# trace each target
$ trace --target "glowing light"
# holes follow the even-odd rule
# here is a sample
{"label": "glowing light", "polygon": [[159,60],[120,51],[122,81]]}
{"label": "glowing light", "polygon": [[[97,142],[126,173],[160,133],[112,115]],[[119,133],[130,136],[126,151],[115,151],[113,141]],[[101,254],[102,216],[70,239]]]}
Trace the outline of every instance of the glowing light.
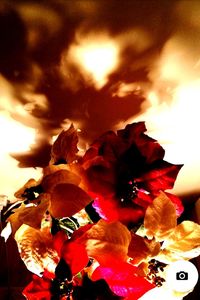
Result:
{"label": "glowing light", "polygon": [[185,165],[181,170],[175,184],[174,193],[181,194],[199,192],[200,172],[199,174],[200,164],[200,156],[199,158],[200,144],[199,136],[200,120],[199,116],[200,108],[200,84],[199,73],[200,69],[199,64],[199,52],[195,52],[193,48],[176,35],[167,41],[164,47],[159,59],[151,70],[149,76],[152,82],[151,89],[145,92],[146,99],[141,107],[143,113],[134,118],[131,118],[128,122],[145,120],[149,135],[158,140],[165,150],[165,159],[173,163],[181,163]]}
{"label": "glowing light", "polygon": [[200,126],[200,120],[199,116],[200,108],[200,80],[197,80],[179,85],[170,92],[171,95],[161,99],[158,91],[154,90],[147,95],[148,105],[146,102],[146,111],[138,116],[135,120],[145,120],[148,130],[148,134],[159,141],[165,150],[165,159],[173,163],[183,163],[184,165],[176,181],[174,192],[183,194],[188,192],[186,191],[194,192],[199,190],[200,174],[199,176],[200,160],[199,154],[200,148],[200,143],[198,129]]}
{"label": "glowing light", "polygon": [[115,49],[114,45],[110,44],[106,44],[101,46],[95,45],[90,45],[80,50],[79,54],[81,59],[83,59],[83,63],[85,68],[90,72],[91,72],[96,79],[97,80],[104,80],[105,75],[113,69],[113,65],[115,65],[116,57]]}
{"label": "glowing light", "polygon": [[77,45],[72,45],[70,51],[72,58],[82,69],[82,73],[86,72],[87,76],[91,76],[92,80],[96,87],[96,88],[100,88],[106,84],[108,79],[108,75],[117,67],[119,50],[116,43],[110,39],[106,38],[93,37],[93,38],[89,38],[84,39]]}
{"label": "glowing light", "polygon": [[[186,161],[186,158],[192,160],[188,152],[192,145],[200,146],[199,140],[196,139],[196,129],[199,123],[198,117],[200,106],[199,100],[200,92],[200,88],[194,85],[188,85],[190,86],[178,87],[175,91],[171,103],[164,102],[156,106],[149,108],[146,116],[149,126],[150,132],[154,134],[155,133],[157,138],[168,147],[172,142],[177,145],[179,151],[173,152],[173,157],[170,158],[175,159],[180,161],[182,160]],[[187,139],[187,144],[185,143]]]}
{"label": "glowing light", "polygon": [[34,143],[35,135],[35,129],[30,128],[25,126],[18,122],[12,119],[9,114],[5,112],[1,112],[0,115],[0,137],[3,142],[4,143],[1,143],[0,153],[7,153],[11,152],[13,153],[27,151],[30,147],[30,145]]}
{"label": "glowing light", "polygon": [[30,149],[30,145],[34,143],[35,137],[35,129],[30,128],[25,126],[18,122],[12,119],[9,113],[2,111],[0,114],[0,138],[1,142],[0,153],[0,167],[1,171],[0,182],[0,194],[4,194],[12,199],[14,194],[27,180],[27,178],[32,178],[34,177],[39,178],[41,172],[39,169],[29,168],[18,168],[18,161],[11,157],[8,153],[18,153],[26,151]]}

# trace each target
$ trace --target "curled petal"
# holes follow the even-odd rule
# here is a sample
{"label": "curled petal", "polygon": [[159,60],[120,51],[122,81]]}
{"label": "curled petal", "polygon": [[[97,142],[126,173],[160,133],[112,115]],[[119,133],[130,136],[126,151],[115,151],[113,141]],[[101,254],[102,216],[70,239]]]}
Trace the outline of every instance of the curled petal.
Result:
{"label": "curled petal", "polygon": [[51,154],[51,163],[53,164],[57,163],[57,164],[63,161],[67,163],[71,163],[72,162],[76,159],[76,155],[78,151],[77,145],[78,143],[78,138],[77,131],[72,124],[68,130],[63,130],[59,135],[52,147]]}
{"label": "curled petal", "polygon": [[107,131],[98,138],[91,146],[86,152],[83,158],[83,166],[87,168],[92,160],[97,156],[101,156],[103,157],[105,161],[114,162],[118,159],[119,155],[125,151],[127,147],[123,140],[118,136],[117,136],[115,132],[111,131]]}

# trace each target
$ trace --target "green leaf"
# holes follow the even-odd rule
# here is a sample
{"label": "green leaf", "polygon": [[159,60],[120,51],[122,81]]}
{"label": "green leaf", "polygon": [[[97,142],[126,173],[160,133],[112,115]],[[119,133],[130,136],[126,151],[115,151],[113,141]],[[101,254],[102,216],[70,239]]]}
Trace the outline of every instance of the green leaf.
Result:
{"label": "green leaf", "polygon": [[78,229],[78,223],[77,223],[72,219],[68,217],[66,218],[60,219],[58,222],[58,226],[63,230],[70,236],[71,236],[74,231]]}

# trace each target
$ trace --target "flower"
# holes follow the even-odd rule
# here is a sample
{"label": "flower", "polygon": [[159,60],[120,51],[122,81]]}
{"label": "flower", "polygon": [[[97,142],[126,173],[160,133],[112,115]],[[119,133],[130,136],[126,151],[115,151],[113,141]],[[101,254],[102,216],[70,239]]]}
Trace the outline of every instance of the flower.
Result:
{"label": "flower", "polygon": [[[158,195],[160,191],[164,191],[173,188],[175,180],[182,165],[175,165],[163,160],[165,151],[158,142],[145,134],[146,128],[144,122],[138,122],[126,126],[125,129],[116,132],[108,131],[96,140],[86,152],[82,159],[81,163],[86,173],[88,193],[95,199],[94,207],[101,217],[110,221],[118,220],[136,222],[143,216],[146,209],[153,199]],[[175,196],[168,193],[171,201],[175,203],[178,216],[183,212],[183,207],[179,199]]]}
{"label": "flower", "polygon": [[149,282],[145,279],[137,274],[137,268],[129,263],[123,262],[116,262],[112,266],[104,267],[101,266],[97,268],[92,275],[92,280],[97,280],[102,278],[106,280],[110,288],[116,295],[132,300],[138,300],[140,296],[144,295],[144,294],[155,286]]}
{"label": "flower", "polygon": [[[73,252],[64,246],[64,257],[67,258],[69,263],[73,267],[82,262],[85,255],[87,252],[87,257],[90,257],[94,261],[88,271],[92,280],[95,281],[103,279],[106,281],[109,287],[115,295],[122,297],[132,297],[129,299],[136,300],[147,291],[153,288],[155,286],[137,273],[139,273],[138,268],[128,263],[127,260],[128,249],[131,239],[131,235],[126,226],[119,222],[108,223],[102,219],[95,224],[89,226],[87,225],[75,232],[72,237],[72,241],[70,241]],[[73,263],[76,258],[77,263]],[[79,253],[77,253],[76,248],[78,249]],[[77,257],[79,257],[78,262]]]}
{"label": "flower", "polygon": [[32,300],[50,300],[51,298],[51,293],[50,291],[52,280],[54,277],[54,275],[46,271],[45,273],[44,271],[43,277],[38,277],[40,276],[34,275],[32,277],[32,281],[27,285],[23,291],[23,294],[27,299]]}
{"label": "flower", "polygon": [[138,265],[143,262],[147,263],[153,258],[162,263],[167,264],[179,260],[188,260],[200,255],[200,226],[194,222],[190,221],[183,221],[177,225],[177,219],[175,207],[168,197],[163,193],[161,193],[146,210],[143,227],[139,234],[132,233],[131,241],[129,245],[128,254],[132,259],[132,263]]}
{"label": "flower", "polygon": [[[181,259],[190,259],[199,255],[200,247],[200,225],[190,221],[184,221],[178,224],[177,217],[183,212],[183,207],[178,197],[165,191],[173,187],[177,175],[182,166],[171,164],[163,160],[164,150],[156,141],[145,134],[146,127],[143,122],[127,125],[125,129],[116,132],[110,131],[98,138],[86,152],[83,157],[78,156],[78,136],[72,125],[68,130],[61,133],[52,147],[50,164],[43,170],[43,177],[38,181],[31,179],[15,194],[19,199],[17,208],[7,210],[12,213],[7,219],[10,223],[21,257],[29,271],[34,273],[32,282],[24,289],[23,293],[28,300],[73,299],[84,299],[89,298],[137,300],[144,296],[155,292],[161,295],[165,280],[165,267],[172,262]],[[94,199],[93,205],[101,218],[97,221],[90,215],[92,199]],[[163,285],[161,289],[154,289],[155,285],[159,287]],[[106,291],[103,296],[102,290]]]}

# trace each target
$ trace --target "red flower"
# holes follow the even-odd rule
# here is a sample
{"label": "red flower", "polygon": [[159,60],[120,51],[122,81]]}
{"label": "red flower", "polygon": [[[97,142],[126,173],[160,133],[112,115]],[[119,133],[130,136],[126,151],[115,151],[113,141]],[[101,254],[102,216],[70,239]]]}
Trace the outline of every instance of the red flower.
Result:
{"label": "red flower", "polygon": [[57,252],[59,257],[61,257],[61,254],[62,248],[64,244],[64,242],[68,240],[68,237],[66,233],[62,230],[58,231],[53,237],[53,244],[54,248]]}
{"label": "red flower", "polygon": [[[58,231],[53,237],[53,245],[58,254],[60,261],[64,260],[68,267],[72,275],[75,275],[81,271],[87,264],[89,260],[85,247],[85,244],[79,242],[79,238],[93,225],[89,224],[89,225],[84,226],[74,232],[71,239],[69,239],[64,231]],[[53,280],[55,278],[55,274],[48,272],[46,269],[41,278],[37,275],[33,275],[33,279],[24,290],[23,293],[25,297],[30,300],[50,300],[52,296],[51,292]],[[65,272],[65,270],[61,272]]]}
{"label": "red flower", "polygon": [[116,262],[112,266],[104,267],[100,266],[96,268],[92,275],[92,280],[98,280],[103,278],[108,284],[111,290],[117,295],[121,297],[128,297],[128,299],[137,300],[149,290],[155,287],[144,278],[137,275],[137,267],[125,262]]}
{"label": "red flower", "polygon": [[[95,141],[82,158],[82,165],[86,172],[87,184],[88,191],[92,197],[96,199],[94,206],[100,214],[101,218],[106,216],[106,220],[124,220],[136,222],[144,213],[147,207],[160,192],[173,188],[175,180],[182,165],[175,165],[163,160],[165,151],[158,142],[145,134],[146,128],[144,122],[140,122],[127,125],[125,129],[117,131],[117,134],[112,131],[108,131]],[[178,215],[182,212],[182,203],[176,198],[175,203]],[[173,203],[175,198],[171,197]],[[106,213],[104,210],[107,205]]]}
{"label": "red flower", "polygon": [[71,238],[71,239],[64,241],[60,251],[60,255],[65,261],[69,266],[73,275],[75,275],[81,271],[87,264],[89,260],[89,258],[86,250],[85,245],[79,238],[88,230],[92,227],[92,224],[88,224],[79,228],[79,229],[74,232]]}
{"label": "red flower", "polygon": [[66,242],[65,242],[62,248],[61,257],[67,262],[71,269],[73,275],[75,275],[83,269],[87,264],[89,260],[85,247],[85,246],[75,241],[70,241],[70,240]]}
{"label": "red flower", "polygon": [[53,277],[54,279],[54,274],[45,271],[42,278],[36,275],[33,275],[33,280],[27,285],[23,291],[23,294],[27,299],[32,300],[50,300],[51,298],[51,294],[50,289],[52,281]]}
{"label": "red flower", "polygon": [[122,207],[124,206],[118,204],[118,203],[115,199],[111,198],[96,197],[93,203],[93,206],[98,214],[105,220],[108,221],[114,221],[118,220],[122,222],[123,223],[125,223],[131,220],[131,221],[135,223],[144,216],[144,209],[141,207],[132,204],[126,207]]}

